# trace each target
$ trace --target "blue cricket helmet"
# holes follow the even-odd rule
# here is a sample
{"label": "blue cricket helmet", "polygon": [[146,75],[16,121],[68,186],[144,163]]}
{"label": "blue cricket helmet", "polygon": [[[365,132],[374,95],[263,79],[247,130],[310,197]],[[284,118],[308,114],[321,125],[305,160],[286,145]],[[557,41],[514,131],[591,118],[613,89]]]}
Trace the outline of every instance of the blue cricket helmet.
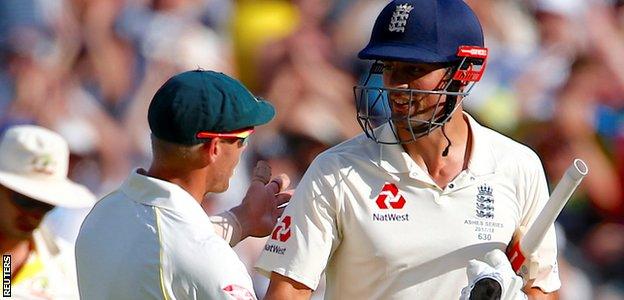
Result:
{"label": "blue cricket helmet", "polygon": [[358,57],[362,59],[424,63],[442,63],[458,61],[457,51],[460,46],[473,46],[484,47],[483,33],[481,25],[471,8],[461,0],[401,0],[390,2],[381,12],[377,18],[373,28],[370,41],[366,47],[358,53]]}
{"label": "blue cricket helmet", "polygon": [[[488,50],[484,46],[484,39],[481,25],[477,17],[467,4],[460,0],[396,0],[389,3],[380,13],[375,22],[369,44],[357,55],[362,59],[375,60],[364,83],[354,87],[358,123],[369,138],[380,144],[403,144],[410,143],[445,125],[451,118],[459,104],[481,78],[485,69]],[[378,61],[395,61],[411,63],[442,64],[446,70],[446,74],[441,82],[441,87],[431,90],[423,90],[411,88],[395,88],[370,85],[371,75],[381,75],[385,70],[384,64]],[[429,117],[424,118],[413,115],[392,114],[390,94],[404,94],[408,99],[409,111],[413,111],[422,95],[439,97]],[[379,135],[377,128],[382,124],[388,124],[395,136],[386,139]],[[409,136],[399,137],[397,125],[409,130]],[[441,155],[446,156],[451,143],[446,134],[442,130],[449,143]]]}

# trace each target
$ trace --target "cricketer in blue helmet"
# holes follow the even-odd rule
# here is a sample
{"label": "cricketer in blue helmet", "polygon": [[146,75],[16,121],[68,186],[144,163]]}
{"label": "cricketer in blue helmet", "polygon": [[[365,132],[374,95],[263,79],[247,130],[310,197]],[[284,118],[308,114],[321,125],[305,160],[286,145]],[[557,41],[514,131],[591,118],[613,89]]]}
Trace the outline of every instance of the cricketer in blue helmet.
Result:
{"label": "cricketer in blue helmet", "polygon": [[308,299],[317,287],[322,274],[326,275],[325,299],[470,299],[475,280],[487,275],[497,288],[484,294],[490,298],[519,299],[536,296],[555,297],[560,285],[557,268],[555,235],[552,227],[532,262],[540,267],[530,278],[519,278],[511,270],[503,252],[518,229],[531,224],[549,197],[544,171],[538,156],[527,147],[481,125],[462,109],[462,102],[485,72],[488,53],[479,21],[471,9],[461,0],[404,0],[390,2],[380,13],[375,22],[369,43],[359,54],[360,58],[374,61],[370,73],[383,75],[383,87],[372,87],[367,82],[354,88],[358,121],[364,133],[321,153],[308,168],[256,265],[257,270],[271,279],[266,299]]}

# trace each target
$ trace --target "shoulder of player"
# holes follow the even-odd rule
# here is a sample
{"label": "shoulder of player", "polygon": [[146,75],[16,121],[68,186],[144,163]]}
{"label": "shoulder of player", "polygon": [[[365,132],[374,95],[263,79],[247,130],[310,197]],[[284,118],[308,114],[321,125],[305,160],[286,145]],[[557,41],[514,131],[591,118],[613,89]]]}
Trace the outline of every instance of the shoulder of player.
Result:
{"label": "shoulder of player", "polygon": [[113,212],[126,209],[130,202],[131,201],[119,201],[126,197],[129,200],[128,196],[118,189],[111,192],[96,202],[89,212],[85,218],[81,227],[81,232],[85,228],[91,228],[85,225],[94,222],[99,224],[103,222],[107,222],[111,221],[108,216]]}
{"label": "shoulder of player", "polygon": [[314,181],[323,179],[332,182],[337,178],[340,177],[340,173],[346,168],[350,168],[355,165],[359,165],[363,162],[367,161],[368,152],[370,147],[367,143],[368,138],[362,134],[345,141],[326,150],[317,155],[308,167],[303,177]]}
{"label": "shoulder of player", "polygon": [[366,135],[362,133],[356,136],[346,140],[324,151],[317,156],[316,160],[327,161],[331,161],[336,162],[342,159],[345,159],[357,157],[367,156],[369,151],[373,149],[377,149],[375,143],[370,140]]}

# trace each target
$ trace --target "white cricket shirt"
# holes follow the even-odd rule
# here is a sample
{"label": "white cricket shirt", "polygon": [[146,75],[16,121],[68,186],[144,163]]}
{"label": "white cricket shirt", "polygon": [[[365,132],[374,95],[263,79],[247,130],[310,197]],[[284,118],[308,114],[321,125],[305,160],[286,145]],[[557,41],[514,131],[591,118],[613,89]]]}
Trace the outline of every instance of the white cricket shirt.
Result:
{"label": "white cricket shirt", "polygon": [[177,185],[151,177],[145,176],[133,171],[121,187],[98,202],[83,223],[76,244],[76,260],[80,295],[82,299],[255,299],[252,282],[243,264],[225,241],[214,233],[213,225],[201,207],[190,194]]}
{"label": "white cricket shirt", "polygon": [[[472,155],[467,169],[463,171],[443,189],[439,188],[425,171],[420,168],[399,145],[382,145],[360,135],[330,149],[318,156],[308,169],[264,249],[256,267],[264,276],[274,271],[315,289],[324,270],[326,273],[326,299],[458,299],[462,288],[467,285],[466,266],[470,259],[483,257],[485,253],[496,248],[504,251],[517,227],[531,223],[548,198],[548,190],[542,166],[536,154],[528,148],[502,135],[480,125],[466,114],[473,134]],[[548,292],[560,288],[556,260],[556,240],[552,227],[539,251],[540,273],[534,285]],[[376,129],[384,138],[392,135],[388,125]]]}

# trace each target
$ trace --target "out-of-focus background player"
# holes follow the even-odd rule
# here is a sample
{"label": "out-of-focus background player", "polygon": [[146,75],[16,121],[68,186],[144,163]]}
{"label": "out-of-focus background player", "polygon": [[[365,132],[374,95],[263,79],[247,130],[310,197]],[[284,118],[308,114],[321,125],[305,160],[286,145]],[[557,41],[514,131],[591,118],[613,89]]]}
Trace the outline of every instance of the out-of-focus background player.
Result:
{"label": "out-of-focus background player", "polygon": [[90,207],[97,199],[83,186],[75,183],[67,178],[69,158],[69,149],[67,143],[60,135],[42,127],[30,125],[18,125],[8,129],[0,141],[0,249],[3,255],[10,255],[11,281],[11,297],[19,299],[78,299],[78,294],[75,270],[74,249],[73,245],[53,234],[47,226],[41,225],[44,216],[56,206],[73,208]]}

